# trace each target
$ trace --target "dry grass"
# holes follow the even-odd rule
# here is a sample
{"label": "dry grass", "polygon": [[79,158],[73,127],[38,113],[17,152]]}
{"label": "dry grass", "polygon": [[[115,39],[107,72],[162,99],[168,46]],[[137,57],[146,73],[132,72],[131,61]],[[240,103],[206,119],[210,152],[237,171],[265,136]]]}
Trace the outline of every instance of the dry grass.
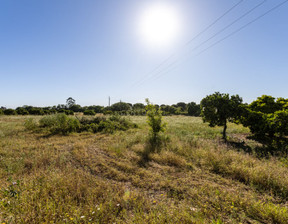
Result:
{"label": "dry grass", "polygon": [[[131,117],[131,120],[138,124],[139,128],[126,131],[119,131],[113,134],[100,134],[82,133],[65,136],[57,135],[46,137],[39,133],[25,131],[23,124],[26,117],[14,116],[0,116],[0,123],[0,201],[0,223],[144,223],[288,223],[287,199],[288,193],[288,177],[287,158],[259,158],[253,152],[256,143],[245,138],[248,132],[246,128],[230,124],[227,131],[231,141],[246,141],[245,146],[236,148],[237,145],[225,144],[221,141],[221,128],[209,128],[200,118],[176,116],[164,118],[168,124],[165,143],[159,153],[147,153],[147,142],[148,128],[144,117]],[[247,154],[245,147],[252,150]]]}

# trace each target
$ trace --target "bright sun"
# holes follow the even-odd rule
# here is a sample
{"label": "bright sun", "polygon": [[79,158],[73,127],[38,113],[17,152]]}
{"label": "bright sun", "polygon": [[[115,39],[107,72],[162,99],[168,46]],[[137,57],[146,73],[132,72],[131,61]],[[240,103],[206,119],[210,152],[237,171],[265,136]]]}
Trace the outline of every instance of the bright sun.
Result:
{"label": "bright sun", "polygon": [[158,4],[151,5],[143,10],[142,14],[140,16],[140,20],[138,28],[140,36],[143,42],[147,45],[151,47],[168,47],[173,44],[173,42],[177,40],[181,31],[181,25],[180,16],[177,11],[176,8],[171,5],[158,3]]}

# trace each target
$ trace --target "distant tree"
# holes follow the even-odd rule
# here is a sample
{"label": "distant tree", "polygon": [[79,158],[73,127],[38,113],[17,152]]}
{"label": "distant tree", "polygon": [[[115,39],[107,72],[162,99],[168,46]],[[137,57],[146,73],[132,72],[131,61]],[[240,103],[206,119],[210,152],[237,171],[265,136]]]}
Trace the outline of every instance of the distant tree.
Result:
{"label": "distant tree", "polygon": [[187,104],[188,111],[188,115],[193,116],[200,116],[201,112],[200,104],[196,104],[195,102],[192,102]]}
{"label": "distant tree", "polygon": [[181,107],[177,107],[174,113],[175,115],[179,115],[182,114],[182,108]]}
{"label": "distant tree", "polygon": [[83,109],[80,105],[76,104],[74,104],[70,106],[69,109],[70,110],[71,110],[75,112],[82,112],[83,110]]}
{"label": "distant tree", "polygon": [[0,109],[0,115],[3,115],[4,113],[2,109]]}
{"label": "distant tree", "polygon": [[74,112],[71,110],[64,109],[60,109],[59,111],[58,109],[58,113],[63,113],[67,115],[74,115]]}
{"label": "distant tree", "polygon": [[71,97],[70,97],[66,100],[67,108],[73,107],[71,106],[75,105],[76,101]]}
{"label": "distant tree", "polygon": [[111,108],[111,111],[115,112],[126,111],[131,110],[131,106],[127,103],[123,102],[119,102],[117,103],[116,103],[112,105],[111,104],[110,110]]}
{"label": "distant tree", "polygon": [[57,110],[53,108],[50,110],[50,114],[56,114],[57,112]]}
{"label": "distant tree", "polygon": [[4,114],[7,115],[16,115],[17,114],[15,110],[11,109],[6,109],[5,111],[4,109]]}
{"label": "distant tree", "polygon": [[161,110],[163,115],[170,115],[171,114],[170,107],[169,105],[162,104],[160,107]]}
{"label": "distant tree", "polygon": [[29,114],[28,110],[22,107],[18,107],[17,109],[16,107],[16,111],[18,115],[28,115]]}
{"label": "distant tree", "polygon": [[133,110],[141,109],[145,109],[145,105],[141,103],[137,103],[133,105]]}
{"label": "distant tree", "polygon": [[103,111],[104,107],[102,106],[96,105],[91,106],[87,107],[87,110],[92,110],[96,113],[103,113]]}
{"label": "distant tree", "polygon": [[92,115],[92,116],[96,114],[94,110],[85,110],[84,113],[84,115]]}
{"label": "distant tree", "polygon": [[29,110],[29,114],[34,115],[44,115],[44,112],[42,108],[34,107]]}
{"label": "distant tree", "polygon": [[179,108],[181,108],[181,111],[184,112],[185,112],[187,108],[187,104],[183,102],[180,102],[175,105]]}
{"label": "distant tree", "polygon": [[62,109],[66,109],[68,107],[64,104],[58,104],[56,108],[58,110]]}
{"label": "distant tree", "polygon": [[201,102],[200,104],[201,110],[201,114],[204,122],[209,122],[209,126],[213,127],[216,126],[223,126],[223,139],[226,140],[226,136],[227,124],[228,121],[232,121],[240,116],[241,110],[242,98],[239,97],[239,95],[234,95],[230,97],[229,98],[229,94],[225,94],[217,92],[214,93],[214,94],[206,96]]}

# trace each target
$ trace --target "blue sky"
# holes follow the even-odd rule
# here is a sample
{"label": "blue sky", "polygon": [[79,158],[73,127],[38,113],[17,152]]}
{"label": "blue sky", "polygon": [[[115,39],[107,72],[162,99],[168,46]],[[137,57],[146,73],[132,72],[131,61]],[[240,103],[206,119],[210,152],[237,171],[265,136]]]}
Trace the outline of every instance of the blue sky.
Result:
{"label": "blue sky", "polygon": [[[0,105],[13,108],[24,105],[45,106],[63,104],[70,95],[81,105],[100,105],[107,106],[110,95],[112,104],[120,100],[131,103],[144,102],[147,97],[151,102],[159,104],[173,104],[179,102],[200,102],[202,98],[217,91],[232,94],[239,94],[245,102],[250,102],[263,94],[288,98],[288,2],[231,36],[231,34],[282,2],[281,0],[244,0],[228,14],[204,32],[202,31],[211,24],[232,6],[237,4],[240,0],[219,0],[215,1],[201,0],[100,0],[51,0],[47,1],[29,0],[1,0],[0,5]],[[174,7],[180,16],[182,30],[177,39],[167,48],[150,47],[144,44],[139,35],[139,17],[144,9],[156,2]],[[244,17],[246,13],[258,4],[262,4]],[[185,44],[201,32],[199,36],[189,44]],[[242,15],[242,19],[229,26]],[[171,54],[175,55],[166,60]]]}

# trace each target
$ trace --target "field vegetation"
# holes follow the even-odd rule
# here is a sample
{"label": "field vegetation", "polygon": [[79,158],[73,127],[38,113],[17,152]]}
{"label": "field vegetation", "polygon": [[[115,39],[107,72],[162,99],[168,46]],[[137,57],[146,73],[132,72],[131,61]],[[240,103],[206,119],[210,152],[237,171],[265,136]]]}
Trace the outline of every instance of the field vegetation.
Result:
{"label": "field vegetation", "polygon": [[[0,119],[0,223],[148,223],[288,223],[288,159],[285,153],[276,155],[266,150],[263,154],[264,145],[249,138],[250,132],[248,128],[228,122],[225,142],[222,138],[223,128],[217,126],[212,128],[199,117],[183,116],[171,116],[161,117],[160,127],[167,131],[161,133],[161,146],[154,150],[149,150],[151,146],[151,129],[145,116],[133,116],[121,118],[137,125],[130,128],[107,131],[93,131],[94,125],[98,128],[101,121],[116,122],[115,118],[98,116],[66,117],[62,122],[78,126],[75,130],[63,133],[51,125],[51,117],[3,115]],[[87,129],[78,131],[87,124]],[[92,122],[100,119],[99,123]]]}

